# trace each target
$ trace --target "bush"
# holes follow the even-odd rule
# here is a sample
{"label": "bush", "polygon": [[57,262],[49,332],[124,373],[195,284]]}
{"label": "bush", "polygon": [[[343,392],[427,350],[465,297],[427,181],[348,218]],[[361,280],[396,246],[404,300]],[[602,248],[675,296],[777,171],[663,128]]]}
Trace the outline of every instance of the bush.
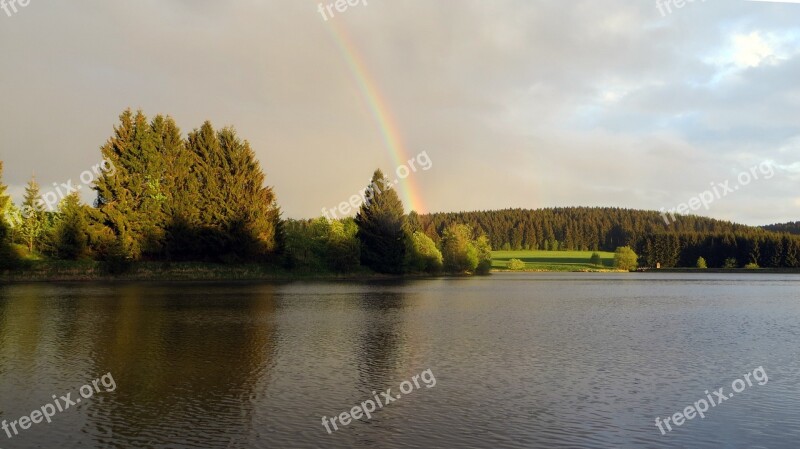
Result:
{"label": "bush", "polygon": [[599,253],[595,252],[591,255],[591,257],[589,263],[592,265],[600,266],[604,265],[601,257]]}
{"label": "bush", "polygon": [[508,269],[517,271],[526,269],[526,263],[519,259],[512,259],[508,261],[506,265]]}
{"label": "bush", "polygon": [[701,269],[708,269],[706,260],[702,257],[699,257],[696,264],[696,268]]}
{"label": "bush", "polygon": [[110,247],[106,259],[105,268],[108,273],[114,275],[120,275],[129,271],[132,266],[132,258],[129,253],[125,248],[125,246],[121,238],[118,238]]}
{"label": "bush", "polygon": [[615,252],[614,261],[614,266],[618,269],[630,271],[638,269],[638,256],[630,247],[626,246],[624,247],[618,247]]}
{"label": "bush", "polygon": [[492,250],[491,245],[488,239],[485,235],[481,235],[474,243],[478,253],[478,264],[475,272],[479,275],[487,275],[490,273],[492,265]]}
{"label": "bush", "polygon": [[751,262],[753,263],[749,263],[744,266],[745,269],[752,270],[759,269],[760,267],[757,263]]}
{"label": "bush", "polygon": [[443,267],[443,256],[432,239],[422,232],[416,231],[407,236],[406,265],[406,271],[413,273],[423,273],[436,274],[441,272]]}
{"label": "bush", "polygon": [[460,274],[464,273],[473,272],[477,269],[479,262],[479,256],[478,251],[472,240],[472,231],[470,227],[466,225],[459,224],[451,226],[445,230],[441,243],[441,251],[443,256],[444,268],[447,272]]}
{"label": "bush", "polygon": [[729,269],[733,269],[738,267],[738,263],[736,259],[734,258],[729,258],[725,260],[725,262],[722,268]]}

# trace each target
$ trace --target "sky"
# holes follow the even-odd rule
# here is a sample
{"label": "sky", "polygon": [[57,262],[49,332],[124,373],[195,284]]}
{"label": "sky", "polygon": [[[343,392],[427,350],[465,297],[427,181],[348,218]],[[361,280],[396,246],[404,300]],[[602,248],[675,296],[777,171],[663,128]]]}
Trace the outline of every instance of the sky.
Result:
{"label": "sky", "polygon": [[652,0],[359,0],[342,12],[316,0],[81,0],[30,0],[29,4],[0,12],[0,160],[5,162],[4,180],[18,204],[33,173],[41,185],[81,184],[80,175],[100,162],[100,150],[125,108],[173,116],[185,134],[209,119],[217,127],[232,125],[252,146],[287,218],[316,218],[364,188],[377,167],[394,177],[402,163],[424,152],[430,160],[429,170],[418,169],[396,186],[406,206],[425,212],[580,206],[609,206],[652,210],[673,209],[717,187],[714,199],[694,214],[754,225],[800,220],[800,4],[715,0],[688,2],[681,8]]}

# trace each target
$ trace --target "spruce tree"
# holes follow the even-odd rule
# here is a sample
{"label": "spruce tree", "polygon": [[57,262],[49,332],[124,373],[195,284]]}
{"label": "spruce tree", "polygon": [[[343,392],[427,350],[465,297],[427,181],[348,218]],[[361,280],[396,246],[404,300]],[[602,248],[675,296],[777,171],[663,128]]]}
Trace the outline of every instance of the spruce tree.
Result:
{"label": "spruce tree", "polygon": [[161,204],[161,217],[164,236],[163,255],[169,260],[173,259],[184,260],[197,258],[197,232],[199,225],[199,205],[201,201],[198,179],[195,172],[196,166],[196,156],[186,147],[186,141],[182,139],[180,130],[172,118],[159,116],[153,119],[152,128],[156,143],[157,150],[164,162],[164,173],[162,177],[162,189],[166,198]]}
{"label": "spruce tree", "polygon": [[137,258],[141,253],[141,223],[138,219],[137,207],[144,190],[140,176],[137,176],[137,171],[142,169],[141,164],[136,161],[139,152],[135,148],[137,141],[141,141],[141,131],[137,139],[137,124],[141,124],[142,120],[134,117],[130,110],[125,110],[120,117],[120,124],[114,127],[114,134],[101,149],[102,157],[116,168],[112,173],[103,173],[95,180],[95,189],[99,195],[96,201],[101,224],[111,230],[118,251]]}
{"label": "spruce tree", "polygon": [[55,234],[55,241],[56,253],[60,259],[75,260],[79,259],[85,256],[87,252],[88,240],[88,235],[89,231],[85,211],[79,197],[78,193],[72,193],[65,198],[59,205],[59,210],[60,218],[56,227]]}
{"label": "spruce tree", "polygon": [[396,192],[391,188],[391,184],[379,169],[374,174],[370,185],[367,189],[366,200],[362,205],[355,219],[358,229],[358,237],[361,242],[361,260],[362,264],[379,273],[398,274],[402,273],[405,256],[404,225],[404,211],[403,206]]}
{"label": "spruce tree", "polygon": [[265,176],[248,142],[240,139],[233,128],[225,128],[218,133],[219,147],[221,151],[221,156],[217,170],[222,202],[218,205],[223,215],[223,229],[226,233],[231,245],[229,251],[238,257],[248,260],[263,260],[277,250],[276,222],[279,218],[279,212],[276,207],[275,196],[271,188],[265,186]]}
{"label": "spruce tree", "polygon": [[23,219],[21,225],[20,234],[27,247],[29,252],[33,253],[41,242],[46,226],[46,213],[44,209],[43,202],[40,197],[40,188],[33,177],[29,182],[26,188],[22,208]]}

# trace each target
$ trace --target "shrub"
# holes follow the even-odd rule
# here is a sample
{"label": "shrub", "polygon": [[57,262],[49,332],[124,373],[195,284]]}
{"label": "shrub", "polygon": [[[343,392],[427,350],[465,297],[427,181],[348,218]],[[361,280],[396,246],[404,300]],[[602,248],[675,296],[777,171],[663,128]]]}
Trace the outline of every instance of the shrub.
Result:
{"label": "shrub", "polygon": [[723,268],[728,269],[733,269],[738,267],[737,259],[733,258],[727,258],[724,263]]}
{"label": "shrub", "polygon": [[110,247],[106,259],[105,267],[108,273],[114,275],[120,275],[129,271],[132,266],[132,258],[126,249],[124,243],[121,238],[117,238],[114,243]]}
{"label": "shrub", "polygon": [[406,263],[406,270],[413,273],[423,273],[436,274],[442,271],[443,265],[443,256],[432,239],[422,232],[417,231],[407,236]]}
{"label": "shrub", "polygon": [[752,270],[758,269],[760,268],[758,264],[753,262],[751,263],[749,263],[744,266],[745,269]]}
{"label": "shrub", "polygon": [[599,253],[595,252],[591,255],[591,257],[589,263],[592,265],[602,266],[603,262],[601,257]]}
{"label": "shrub", "polygon": [[526,268],[526,263],[519,259],[512,259],[508,261],[506,265],[508,269],[518,271],[518,270],[522,270]]}
{"label": "shrub", "polygon": [[441,251],[443,256],[444,268],[447,272],[461,274],[475,271],[479,263],[479,257],[478,250],[472,240],[472,231],[470,227],[466,225],[459,224],[448,227],[444,232],[441,243]]}
{"label": "shrub", "polygon": [[481,275],[487,275],[490,273],[492,265],[492,250],[491,245],[488,239],[485,235],[481,235],[474,243],[478,253],[478,264],[476,270],[476,274]]}
{"label": "shrub", "polygon": [[701,269],[708,269],[706,260],[702,257],[699,257],[696,264],[696,268]]}
{"label": "shrub", "polygon": [[614,261],[614,266],[619,269],[624,270],[630,271],[638,269],[638,256],[630,247],[626,246],[624,247],[618,247],[615,252]]}

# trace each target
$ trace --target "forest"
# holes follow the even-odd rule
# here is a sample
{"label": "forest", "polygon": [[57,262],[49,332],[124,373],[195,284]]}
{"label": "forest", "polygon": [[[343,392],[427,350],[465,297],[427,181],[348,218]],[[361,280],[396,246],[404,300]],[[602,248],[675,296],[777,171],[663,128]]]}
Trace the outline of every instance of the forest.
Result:
{"label": "forest", "polygon": [[753,227],[692,215],[677,215],[675,221],[667,226],[659,212],[616,208],[571,207],[533,210],[513,209],[493,211],[428,214],[416,218],[427,235],[434,237],[439,231],[455,223],[470,225],[476,232],[488,235],[493,248],[507,250],[552,250],[613,251],[617,248],[629,246],[640,256],[640,265],[647,267],[695,267],[699,258],[703,257],[711,268],[740,267],[750,264],[773,268],[800,268],[800,236],[791,233],[792,225],[773,225],[766,228]]}
{"label": "forest", "polygon": [[455,223],[436,235],[436,242],[409,224],[402,204],[395,190],[378,187],[390,184],[378,169],[366,189],[365,200],[356,217],[339,220],[283,220],[277,200],[248,141],[241,139],[233,128],[215,129],[209,121],[185,136],[172,118],[159,115],[150,120],[141,112],[123,111],[112,135],[101,148],[102,166],[114,169],[98,170],[92,186],[97,196],[92,205],[83,204],[75,187],[64,188],[71,192],[60,201],[56,211],[47,210],[47,201],[35,179],[29,181],[21,206],[15,205],[2,182],[3,164],[0,160],[0,269],[22,269],[43,260],[81,261],[90,260],[102,262],[112,274],[123,273],[138,261],[186,262],[191,261],[228,264],[258,263],[299,271],[344,273],[362,271],[390,274],[421,273],[487,274],[491,266],[491,249],[487,238],[465,225]]}
{"label": "forest", "polygon": [[69,188],[53,212],[47,208],[54,196],[46,199],[35,179],[30,179],[21,205],[12,202],[2,181],[3,164],[0,160],[0,270],[24,269],[40,261],[98,261],[112,274],[123,273],[139,261],[187,262],[192,261],[220,264],[263,264],[301,272],[412,274],[486,274],[491,270],[492,250],[609,251],[631,246],[639,256],[640,266],[695,267],[701,257],[710,267],[800,268],[800,235],[798,223],[753,227],[696,216],[677,216],[675,221],[667,225],[659,212],[614,208],[590,208],[584,207],[422,214],[406,211],[394,189],[378,187],[390,184],[381,171],[376,169],[366,190],[365,201],[354,218],[297,220],[283,219],[279,204],[248,141],[240,138],[234,128],[215,129],[209,121],[184,135],[171,117],[159,115],[149,120],[142,111],[125,110],[100,151],[104,166],[114,170],[97,171],[92,186],[96,197],[92,205],[83,204],[76,188]]}

